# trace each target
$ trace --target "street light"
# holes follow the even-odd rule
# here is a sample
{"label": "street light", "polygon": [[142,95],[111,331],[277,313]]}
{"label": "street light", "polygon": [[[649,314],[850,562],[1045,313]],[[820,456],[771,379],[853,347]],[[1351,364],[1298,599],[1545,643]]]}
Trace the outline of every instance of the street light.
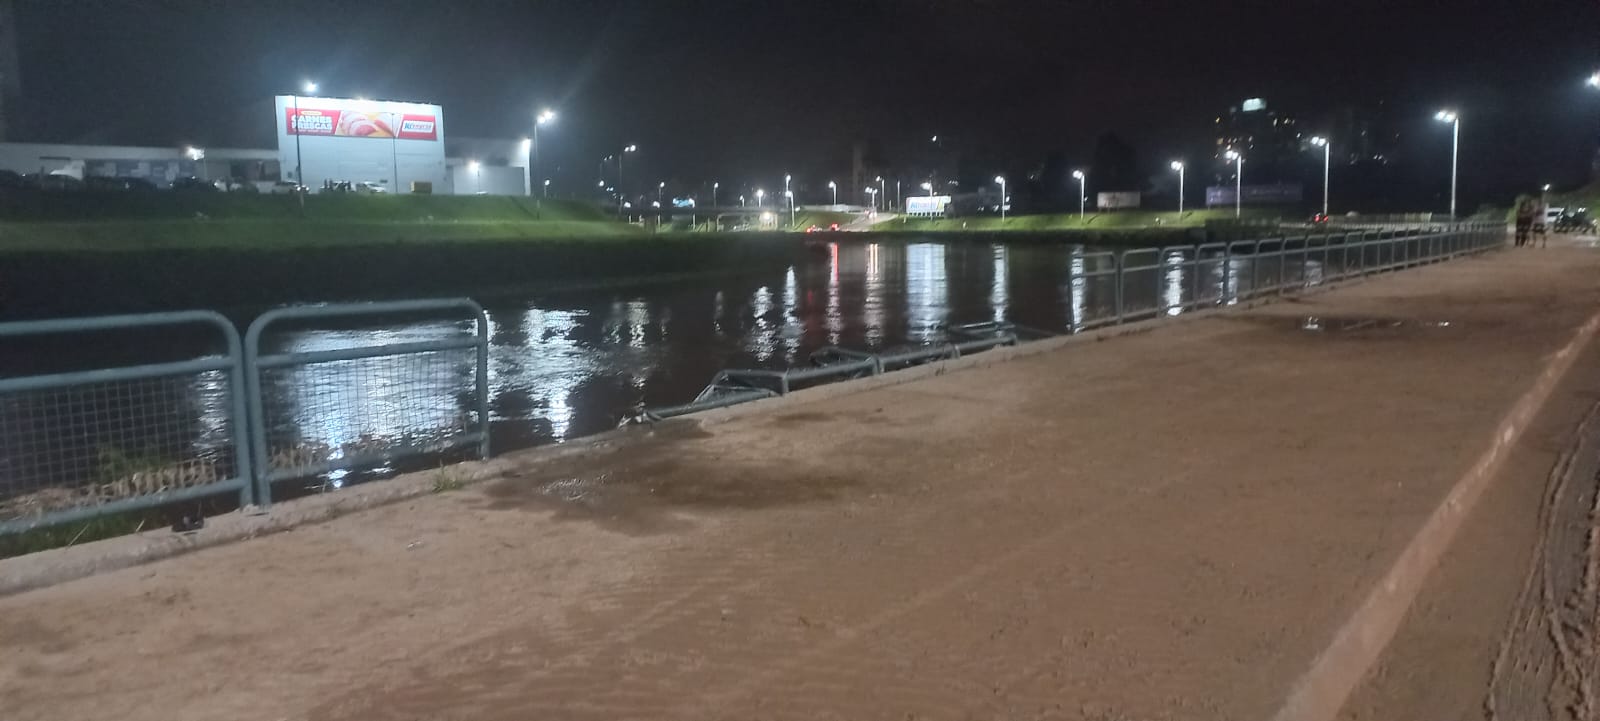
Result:
{"label": "street light", "polygon": [[658,203],[662,202],[662,197],[664,193],[665,181],[660,181],[658,184]]}
{"label": "street light", "polygon": [[714,182],[712,188],[712,207],[717,207],[717,193],[719,186],[719,182]]}
{"label": "street light", "polygon": [[469,163],[469,169],[474,173],[475,179],[475,186],[474,188],[475,194],[481,193],[481,166],[478,160],[471,160]]}
{"label": "street light", "polygon": [[765,194],[764,190],[758,188],[755,193],[757,200],[757,205],[758,209],[762,207],[763,199]]}
{"label": "street light", "polygon": [[1244,160],[1243,154],[1231,149],[1225,152],[1225,157],[1236,162],[1236,220],[1242,216],[1242,167]]}
{"label": "street light", "polygon": [[792,191],[786,189],[785,194],[790,207],[791,217],[791,229],[795,224],[795,208],[794,195]]}
{"label": "street light", "polygon": [[1327,138],[1320,136],[1316,136],[1311,138],[1309,142],[1314,146],[1321,147],[1324,152],[1324,186],[1322,215],[1325,219],[1329,213],[1329,189],[1331,145]]}
{"label": "street light", "polygon": [[[530,145],[533,152],[533,158],[532,169],[529,177],[540,174],[542,150],[538,137],[539,127],[554,121],[556,117],[555,112],[549,109],[544,109],[536,114],[534,118],[533,133]],[[531,181],[529,189],[531,195]]]}
{"label": "street light", "polygon": [[1086,191],[1086,175],[1084,171],[1080,170],[1074,170],[1071,176],[1078,181],[1080,188],[1079,194],[1080,206],[1080,220],[1084,219],[1085,213]]}
{"label": "street light", "polygon": [[747,207],[746,204],[746,197],[742,194],[738,197],[741,205],[740,207],[743,208]]}
{"label": "street light", "polygon": [[865,188],[865,192],[869,195],[869,200],[873,211],[876,212],[878,209],[877,201],[878,189],[870,186]]}
{"label": "street light", "polygon": [[551,184],[551,179],[546,178],[543,182],[543,197],[547,198],[548,196],[549,188]]}
{"label": "street light", "polygon": [[[290,131],[295,134],[296,159],[296,175],[295,182],[299,191],[299,201],[302,213],[304,212],[304,192],[306,187],[303,175],[303,168],[299,122],[300,124],[298,102],[300,95],[296,94],[293,98],[294,111],[292,115],[293,119],[290,124]],[[314,94],[318,88],[317,82],[308,80],[303,83],[303,91],[307,94]]]}
{"label": "street light", "polygon": [[1000,210],[1002,226],[1006,217],[1006,181],[1004,177],[997,175],[994,180],[1000,187]]}
{"label": "street light", "polygon": [[828,186],[832,192],[832,204],[836,206],[838,205],[837,200],[837,184],[833,181],[829,181]]}
{"label": "street light", "polygon": [[1185,166],[1183,162],[1174,160],[1170,163],[1170,167],[1179,174],[1178,203],[1178,214],[1181,216],[1184,210],[1184,194]]}
{"label": "street light", "polygon": [[625,196],[626,194],[623,178],[623,160],[626,153],[637,152],[638,148],[636,144],[629,144],[623,148],[617,156],[617,165],[618,169],[617,186],[619,194]]}
{"label": "street light", "polygon": [[[887,205],[886,180],[881,176],[877,176],[876,180],[880,185],[878,194],[883,196],[885,207]],[[884,210],[888,210],[887,206]]]}
{"label": "street light", "polygon": [[1452,124],[1452,160],[1450,213],[1452,221],[1456,218],[1457,210],[1458,169],[1460,120],[1458,115],[1455,111],[1447,110],[1439,110],[1435,116],[1436,120]]}

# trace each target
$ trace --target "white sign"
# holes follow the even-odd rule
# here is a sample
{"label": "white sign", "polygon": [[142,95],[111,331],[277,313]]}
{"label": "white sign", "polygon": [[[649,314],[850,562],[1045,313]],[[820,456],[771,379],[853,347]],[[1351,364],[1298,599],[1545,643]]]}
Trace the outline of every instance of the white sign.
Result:
{"label": "white sign", "polygon": [[275,121],[281,175],[284,179],[297,180],[315,194],[328,182],[373,182],[393,193],[410,193],[414,184],[427,183],[436,193],[447,191],[442,108],[431,104],[288,95],[275,97]]}
{"label": "white sign", "polygon": [[1096,200],[1096,207],[1100,209],[1130,209],[1139,208],[1141,203],[1141,192],[1098,192]]}
{"label": "white sign", "polygon": [[1253,112],[1263,110],[1266,108],[1265,100],[1261,98],[1251,98],[1243,101],[1241,108],[1241,112]]}
{"label": "white sign", "polygon": [[907,215],[920,216],[941,216],[945,214],[946,206],[951,202],[951,197],[947,195],[939,196],[910,196],[905,199],[905,211]]}

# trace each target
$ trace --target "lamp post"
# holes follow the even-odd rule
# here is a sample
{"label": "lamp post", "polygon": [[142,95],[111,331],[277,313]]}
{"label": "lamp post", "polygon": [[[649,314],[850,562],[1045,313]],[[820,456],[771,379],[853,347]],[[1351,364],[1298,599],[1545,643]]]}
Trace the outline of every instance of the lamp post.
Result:
{"label": "lamp post", "polygon": [[719,182],[714,182],[712,186],[712,206],[714,209],[717,205],[717,193],[719,186]]}
{"label": "lamp post", "polygon": [[548,198],[548,194],[551,183],[551,179],[547,178],[543,180],[543,197]]}
{"label": "lamp post", "polygon": [[1458,165],[1459,151],[1460,118],[1455,111],[1447,110],[1441,110],[1436,113],[1435,118],[1440,121],[1450,123],[1452,127],[1452,154],[1450,215],[1452,220],[1456,218],[1457,212]]}
{"label": "lamp post", "polygon": [[1236,162],[1236,211],[1235,216],[1237,220],[1242,217],[1242,167],[1244,160],[1243,154],[1231,149],[1225,153],[1225,157]]}
{"label": "lamp post", "polygon": [[469,169],[473,172],[475,177],[474,194],[481,193],[481,166],[478,160],[471,160],[469,163]]}
{"label": "lamp post", "polygon": [[864,189],[869,196],[869,201],[873,212],[877,212],[878,208],[877,199],[878,193],[878,189],[870,186]]}
{"label": "lamp post", "polygon": [[[536,113],[534,117],[533,132],[531,140],[531,145],[533,160],[530,178],[537,175],[541,175],[542,148],[539,143],[539,130],[540,126],[553,122],[556,117],[555,112],[549,109],[545,109]],[[530,183],[529,191],[531,195],[531,183]]]}
{"label": "lamp post", "polygon": [[795,226],[796,218],[794,195],[791,190],[785,190],[785,195],[789,205],[791,216],[791,229]]}
{"label": "lamp post", "polygon": [[763,199],[765,194],[764,190],[758,188],[755,193],[757,200],[757,205],[758,209],[762,207]]}
{"label": "lamp post", "polygon": [[[306,187],[303,172],[300,131],[300,120],[298,102],[300,95],[296,94],[293,98],[294,109],[293,118],[289,128],[295,134],[296,160],[296,185],[298,186],[302,211],[304,207],[304,191]],[[303,85],[303,91],[307,94],[315,93],[319,86],[313,81],[306,81]]]}
{"label": "lamp post", "polygon": [[629,144],[623,148],[617,156],[617,189],[620,196],[626,196],[625,186],[623,180],[623,163],[624,157],[627,153],[636,152],[638,149],[636,144]]}
{"label": "lamp post", "polygon": [[838,205],[837,198],[837,184],[833,181],[829,181],[828,186],[832,192],[832,203],[835,207]]}
{"label": "lamp post", "polygon": [[875,180],[878,182],[880,186],[878,192],[874,197],[881,195],[883,198],[885,206],[887,206],[886,182],[882,176],[876,176]]}
{"label": "lamp post", "polygon": [[1180,219],[1184,211],[1184,196],[1185,164],[1181,161],[1175,161],[1170,162],[1170,168],[1178,173],[1179,177],[1178,200],[1178,212]]}
{"label": "lamp post", "polygon": [[738,197],[741,205],[740,207],[743,208],[747,207],[746,204],[746,197],[742,194]]}
{"label": "lamp post", "polygon": [[1329,213],[1329,184],[1330,174],[1331,144],[1327,138],[1320,136],[1316,136],[1310,139],[1311,145],[1321,147],[1324,152],[1324,172],[1323,183],[1324,187],[1322,211],[1322,215],[1325,219]]}
{"label": "lamp post", "polygon": [[1085,217],[1086,189],[1086,175],[1084,171],[1080,170],[1074,170],[1071,176],[1077,180],[1080,188],[1079,192],[1080,208],[1080,221]]}
{"label": "lamp post", "polygon": [[1000,211],[1002,226],[1006,217],[1006,181],[1004,177],[997,175],[994,180],[1000,187]]}
{"label": "lamp post", "polygon": [[902,193],[902,181],[897,178],[896,185],[896,207],[902,211],[903,211],[904,207]]}
{"label": "lamp post", "polygon": [[659,208],[659,204],[663,202],[663,198],[665,183],[665,181],[660,181],[658,184],[658,198],[657,202]]}

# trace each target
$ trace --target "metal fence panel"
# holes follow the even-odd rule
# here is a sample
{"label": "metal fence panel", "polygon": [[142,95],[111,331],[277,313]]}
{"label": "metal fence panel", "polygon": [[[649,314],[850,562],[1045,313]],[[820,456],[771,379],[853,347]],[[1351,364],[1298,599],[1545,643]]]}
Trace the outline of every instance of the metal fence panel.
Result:
{"label": "metal fence panel", "polygon": [[[288,307],[267,312],[252,323],[244,338],[245,369],[249,388],[253,461],[256,471],[256,494],[262,504],[269,503],[274,482],[383,465],[402,458],[437,453],[460,447],[475,448],[481,457],[489,456],[488,368],[488,319],[482,308],[469,298]],[[386,342],[372,343],[367,334],[352,335],[328,326],[369,321],[386,316],[449,313],[452,319],[425,325],[412,336],[397,334]],[[290,326],[301,327],[297,335],[284,331]]]}
{"label": "metal fence panel", "polygon": [[16,344],[23,338],[62,338],[72,350],[94,338],[115,332],[172,333],[185,326],[204,330],[197,343],[219,352],[199,351],[177,360],[48,373],[26,372],[0,378],[0,534],[235,491],[244,506],[254,502],[251,459],[247,449],[247,417],[240,337],[231,323],[212,311],[187,311],[58,320],[0,323],[0,339]]}

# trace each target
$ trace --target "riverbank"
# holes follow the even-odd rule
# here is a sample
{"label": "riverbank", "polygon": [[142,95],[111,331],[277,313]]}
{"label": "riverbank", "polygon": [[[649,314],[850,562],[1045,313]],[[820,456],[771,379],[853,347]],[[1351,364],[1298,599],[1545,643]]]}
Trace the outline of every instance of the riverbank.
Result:
{"label": "riverbank", "polygon": [[[455,715],[483,719],[749,716],[840,717],[1062,715],[1092,718],[1331,718],[1391,633],[1438,554],[1413,555],[1419,539],[1436,551],[1451,541],[1432,519],[1455,518],[1471,530],[1519,516],[1544,490],[1515,458],[1527,452],[1553,454],[1544,430],[1573,427],[1599,379],[1589,358],[1575,358],[1591,331],[1597,260],[1592,250],[1553,248],[1432,265],[1276,305],[1228,312],[1097,343],[1087,338],[1000,364],[973,358],[916,373],[919,380],[840,393],[833,388],[612,438],[581,458],[538,452],[496,460],[493,480],[331,519],[327,522],[0,599],[14,675],[0,675],[0,700],[18,719],[107,716],[177,719],[246,715],[330,719]],[[1488,599],[1468,631],[1489,642],[1424,660],[1488,677],[1487,654],[1523,579],[1468,557],[1475,598]],[[1459,717],[1466,678],[1417,714],[1398,713],[1391,696],[1374,698],[1372,718]],[[1519,494],[1517,504],[1473,503],[1485,486]],[[1305,327],[1304,319],[1388,318],[1398,322]],[[1361,654],[1339,653],[1339,638],[1359,639]]]}

